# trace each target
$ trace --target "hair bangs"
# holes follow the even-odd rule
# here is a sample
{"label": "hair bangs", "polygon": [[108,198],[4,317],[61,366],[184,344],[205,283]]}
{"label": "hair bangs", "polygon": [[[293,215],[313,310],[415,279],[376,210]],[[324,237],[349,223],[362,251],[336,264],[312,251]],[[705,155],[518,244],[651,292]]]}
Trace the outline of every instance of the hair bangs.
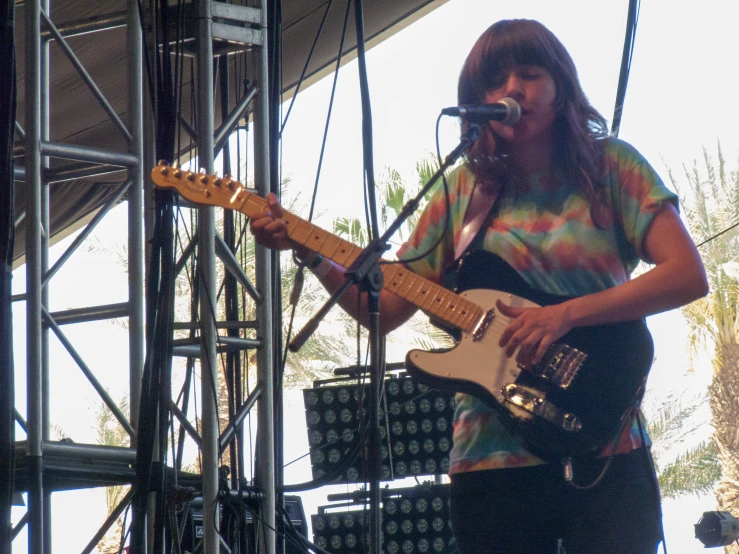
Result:
{"label": "hair bangs", "polygon": [[491,27],[490,32],[481,37],[485,44],[480,44],[477,50],[478,57],[475,61],[469,60],[478,69],[471,72],[477,75],[477,79],[470,83],[477,98],[468,100],[479,102],[488,90],[490,90],[500,75],[517,66],[530,65],[545,67],[557,81],[558,67],[555,54],[538,25],[524,20],[501,21]]}

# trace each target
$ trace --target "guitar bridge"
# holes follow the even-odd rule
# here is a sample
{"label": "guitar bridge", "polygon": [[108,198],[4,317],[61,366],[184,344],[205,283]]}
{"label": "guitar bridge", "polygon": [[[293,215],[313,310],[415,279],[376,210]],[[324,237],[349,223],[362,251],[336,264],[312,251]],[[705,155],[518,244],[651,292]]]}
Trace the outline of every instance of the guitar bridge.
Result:
{"label": "guitar bridge", "polygon": [[487,311],[477,324],[473,331],[473,341],[477,341],[482,340],[487,330],[495,317],[495,311],[491,309]]}
{"label": "guitar bridge", "polygon": [[579,418],[574,414],[563,411],[552,403],[539,396],[536,390],[514,384],[508,384],[502,388],[502,394],[505,401],[520,409],[544,419],[564,430],[568,432],[579,432],[582,428],[582,424]]}
{"label": "guitar bridge", "polygon": [[539,364],[535,367],[536,372],[542,377],[551,380],[554,384],[563,389],[567,389],[575,376],[587,358],[587,354],[577,349],[561,343],[555,343],[548,349],[543,362]]}

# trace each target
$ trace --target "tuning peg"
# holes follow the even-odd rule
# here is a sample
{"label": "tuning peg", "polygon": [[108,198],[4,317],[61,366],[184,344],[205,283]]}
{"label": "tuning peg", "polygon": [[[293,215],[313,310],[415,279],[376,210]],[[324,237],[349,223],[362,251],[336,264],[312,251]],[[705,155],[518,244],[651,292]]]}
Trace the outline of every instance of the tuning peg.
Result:
{"label": "tuning peg", "polygon": [[179,171],[180,168],[180,164],[176,161],[172,163],[172,167]]}
{"label": "tuning peg", "polygon": [[163,159],[162,159],[158,161],[158,165],[161,166],[165,166],[169,165],[167,161]]}

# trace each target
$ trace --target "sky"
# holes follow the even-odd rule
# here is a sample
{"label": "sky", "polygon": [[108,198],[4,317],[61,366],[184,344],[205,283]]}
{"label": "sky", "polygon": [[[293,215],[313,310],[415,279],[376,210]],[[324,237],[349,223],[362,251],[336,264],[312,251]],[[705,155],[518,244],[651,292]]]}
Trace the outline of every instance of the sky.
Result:
{"label": "sky", "polygon": [[[477,36],[491,23],[501,18],[520,17],[539,19],[560,38],[572,55],[589,99],[610,121],[612,117],[625,30],[628,0],[597,2],[590,0],[522,0],[506,3],[483,0],[451,0],[413,25],[367,52],[367,65],[373,116],[375,173],[379,176],[387,166],[396,169],[412,183],[414,162],[435,149],[435,123],[441,108],[456,104],[456,82],[462,62]],[[704,0],[698,8],[667,0],[650,0],[642,3],[620,137],[636,145],[665,180],[667,167],[677,170],[701,156],[703,147],[714,153],[719,139],[731,166],[737,168],[739,105],[735,100],[739,82],[733,61],[739,49],[735,28],[739,7],[721,0]],[[356,62],[348,63],[341,71],[317,199],[318,221],[327,227],[335,216],[363,215],[360,105]],[[126,297],[125,275],[115,248],[125,243],[125,210],[119,207],[103,221],[92,247],[76,256],[54,279],[51,286],[52,310],[124,301]],[[314,183],[331,84],[331,76],[300,93],[287,125],[282,150],[283,174],[291,178],[291,191],[300,192],[306,205]],[[676,312],[650,317],[649,325],[655,339],[657,359],[649,380],[650,402],[657,403],[670,395],[702,394],[711,375],[705,360],[692,370],[687,364],[686,327]],[[78,442],[94,442],[90,420],[98,399],[61,347],[52,340],[52,419]],[[127,388],[126,330],[117,322],[69,326],[65,330],[104,384],[117,394]],[[104,518],[100,491],[86,491],[53,495],[55,553],[79,552]],[[713,497],[687,498],[662,504],[670,554],[702,552],[692,527],[704,510],[714,509]],[[286,461],[307,453],[302,402],[298,394],[289,394]],[[456,119],[443,119],[440,138],[442,155],[455,147],[459,131]],[[708,437],[706,406],[695,414],[697,431],[680,448]],[[18,410],[25,412],[25,383],[22,356],[16,355]],[[287,482],[307,481],[308,463],[307,458],[286,469]],[[23,352],[23,305],[14,307],[16,353]],[[322,492],[303,496],[306,513],[326,501]],[[14,293],[23,291],[25,279],[22,267],[14,273]],[[23,532],[13,552],[25,552]],[[68,240],[53,250],[52,257],[60,254]]]}

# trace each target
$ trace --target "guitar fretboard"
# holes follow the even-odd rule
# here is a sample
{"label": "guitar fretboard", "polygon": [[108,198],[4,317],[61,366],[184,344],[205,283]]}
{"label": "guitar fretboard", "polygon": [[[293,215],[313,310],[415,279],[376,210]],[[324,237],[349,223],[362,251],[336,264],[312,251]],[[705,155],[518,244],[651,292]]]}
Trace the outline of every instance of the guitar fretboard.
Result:
{"label": "guitar fretboard", "polygon": [[[383,264],[384,288],[400,296],[451,327],[458,328],[467,332],[472,331],[482,316],[482,309],[476,304],[432,282],[413,273],[400,264]],[[283,217],[290,239],[310,250],[318,253],[344,267],[349,267],[359,255],[362,249],[314,225],[291,214],[287,214]]]}

